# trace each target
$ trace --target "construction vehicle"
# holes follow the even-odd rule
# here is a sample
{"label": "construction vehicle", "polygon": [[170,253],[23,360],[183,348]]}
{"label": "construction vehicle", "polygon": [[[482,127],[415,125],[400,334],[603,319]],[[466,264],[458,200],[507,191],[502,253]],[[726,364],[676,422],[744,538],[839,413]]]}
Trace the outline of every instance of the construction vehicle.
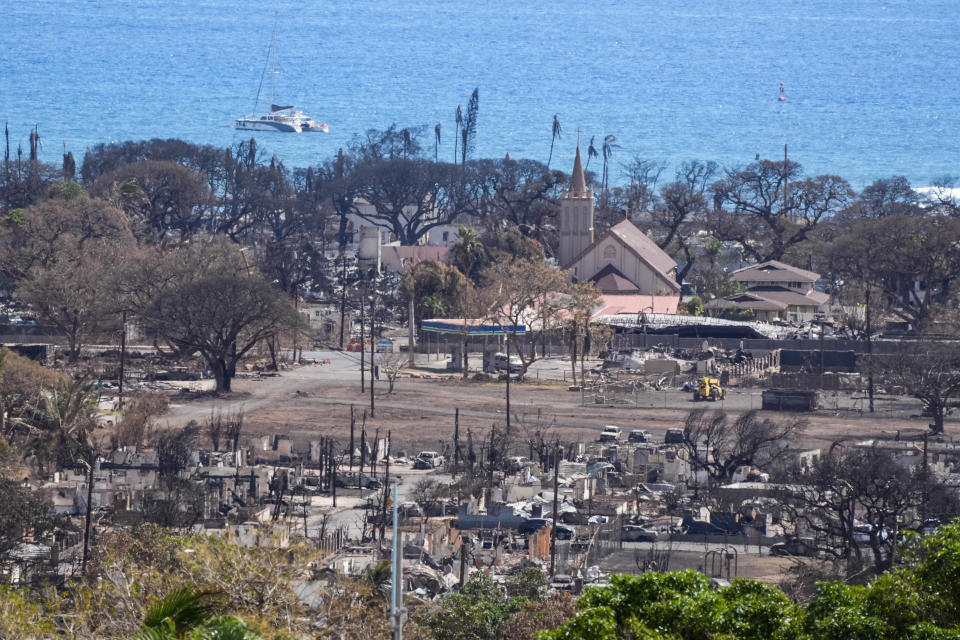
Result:
{"label": "construction vehicle", "polygon": [[725,397],[724,390],[721,388],[719,378],[703,377],[698,380],[696,389],[693,392],[693,400],[698,401],[702,400],[709,401],[716,401]]}

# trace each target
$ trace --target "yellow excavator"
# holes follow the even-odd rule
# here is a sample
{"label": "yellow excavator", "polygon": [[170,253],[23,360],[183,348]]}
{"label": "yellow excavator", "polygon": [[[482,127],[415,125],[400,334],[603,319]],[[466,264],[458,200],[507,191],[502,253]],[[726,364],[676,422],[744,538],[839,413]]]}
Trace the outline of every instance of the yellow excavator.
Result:
{"label": "yellow excavator", "polygon": [[725,398],[725,393],[720,384],[719,378],[703,377],[698,380],[697,386],[693,393],[693,401],[715,401]]}

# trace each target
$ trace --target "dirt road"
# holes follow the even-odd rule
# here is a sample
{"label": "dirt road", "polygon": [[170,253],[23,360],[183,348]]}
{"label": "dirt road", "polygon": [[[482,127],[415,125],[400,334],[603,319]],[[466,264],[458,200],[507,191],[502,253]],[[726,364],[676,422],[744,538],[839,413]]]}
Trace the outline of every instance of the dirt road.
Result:
{"label": "dirt road", "polygon": [[[465,382],[454,376],[434,379],[398,378],[394,394],[388,394],[386,381],[375,383],[375,417],[370,416],[369,389],[361,395],[356,354],[330,352],[322,354],[329,364],[294,367],[272,377],[236,379],[232,397],[184,401],[174,398],[170,410],[159,422],[175,428],[194,420],[202,421],[216,411],[245,413],[245,435],[284,434],[302,444],[321,435],[348,438],[350,405],[354,405],[360,428],[365,411],[367,433],[390,431],[399,449],[437,448],[452,439],[455,409],[460,408],[460,426],[464,439],[468,430],[479,439],[495,424],[505,427],[505,385],[501,382]],[[511,426],[520,440],[539,429],[564,439],[593,439],[605,424],[616,424],[625,429],[646,428],[658,436],[669,427],[679,427],[690,409],[703,408],[738,412],[760,407],[760,389],[730,389],[724,402],[715,404],[693,404],[688,393],[651,391],[638,393],[631,406],[613,407],[584,403],[580,393],[569,391],[562,381],[513,383],[511,397]],[[862,400],[844,394],[826,397],[823,403],[830,409],[806,416],[809,424],[801,445],[823,447],[843,438],[892,437],[898,430],[904,438],[924,431],[928,421],[917,416],[920,405],[908,399],[880,397],[877,414],[861,413]],[[799,414],[764,413],[779,419],[796,419]]]}

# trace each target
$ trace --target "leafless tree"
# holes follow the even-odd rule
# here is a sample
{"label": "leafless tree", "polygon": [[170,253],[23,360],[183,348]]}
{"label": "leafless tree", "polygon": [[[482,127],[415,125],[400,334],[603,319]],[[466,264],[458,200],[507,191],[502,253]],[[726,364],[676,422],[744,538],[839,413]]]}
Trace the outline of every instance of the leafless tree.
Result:
{"label": "leafless tree", "polygon": [[728,482],[739,467],[754,466],[763,469],[770,469],[787,458],[792,441],[806,429],[806,420],[794,419],[783,422],[778,422],[760,416],[759,412],[751,411],[732,419],[722,411],[709,413],[704,410],[694,410],[689,413],[684,423],[684,445],[695,468],[705,471],[715,483]]}
{"label": "leafless tree", "polygon": [[448,485],[434,478],[427,477],[417,481],[413,486],[411,492],[411,498],[418,505],[424,518],[428,517],[429,513],[448,495],[449,491]]}
{"label": "leafless tree", "polygon": [[934,421],[929,425],[932,432],[938,434],[944,432],[944,418],[953,410],[952,400],[960,396],[960,344],[953,340],[935,340],[925,339],[914,344],[904,343],[896,355],[880,361],[884,377],[891,384],[902,387],[907,393],[920,401],[924,410],[924,415],[928,416]]}

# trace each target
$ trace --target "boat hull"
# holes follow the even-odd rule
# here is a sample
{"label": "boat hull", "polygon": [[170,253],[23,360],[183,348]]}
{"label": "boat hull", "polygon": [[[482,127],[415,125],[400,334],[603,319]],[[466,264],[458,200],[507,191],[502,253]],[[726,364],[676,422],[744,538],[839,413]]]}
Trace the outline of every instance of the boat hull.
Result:
{"label": "boat hull", "polygon": [[253,118],[240,118],[235,123],[234,128],[243,131],[268,131],[292,133],[299,133],[301,128],[295,123],[281,122],[276,120],[272,120]]}

